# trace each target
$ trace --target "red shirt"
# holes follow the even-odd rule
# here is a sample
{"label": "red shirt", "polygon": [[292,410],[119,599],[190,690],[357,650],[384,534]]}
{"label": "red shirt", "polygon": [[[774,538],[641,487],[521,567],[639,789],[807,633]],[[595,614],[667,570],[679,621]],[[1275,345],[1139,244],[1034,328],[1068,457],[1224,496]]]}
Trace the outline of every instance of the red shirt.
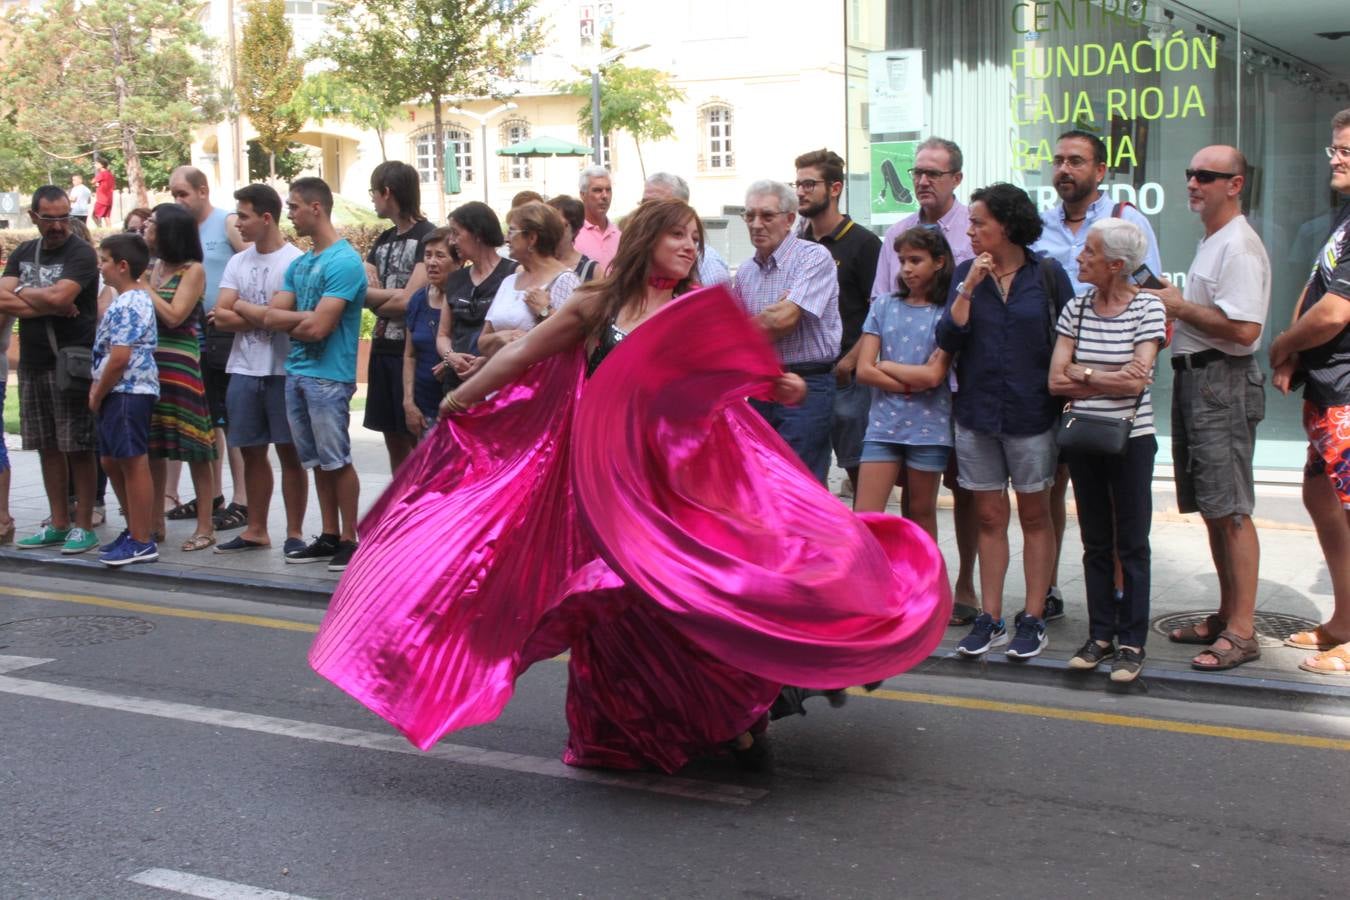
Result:
{"label": "red shirt", "polygon": [[94,179],[96,187],[95,198],[97,204],[110,204],[113,198],[115,186],[115,178],[109,169],[102,169],[97,172]]}

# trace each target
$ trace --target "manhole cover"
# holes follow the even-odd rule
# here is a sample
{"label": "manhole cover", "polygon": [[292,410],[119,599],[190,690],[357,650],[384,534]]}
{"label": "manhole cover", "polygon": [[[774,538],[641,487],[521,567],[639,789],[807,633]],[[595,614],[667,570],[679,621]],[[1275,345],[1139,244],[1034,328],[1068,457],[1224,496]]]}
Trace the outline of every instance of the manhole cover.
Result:
{"label": "manhole cover", "polygon": [[16,646],[31,647],[81,647],[134,638],[147,634],[155,629],[154,623],[137,617],[90,615],[35,618],[0,624],[0,648]]}
{"label": "manhole cover", "polygon": [[[1284,639],[1295,632],[1312,630],[1319,623],[1303,617],[1281,613],[1265,612],[1257,612],[1254,617],[1257,636],[1260,645],[1265,648],[1282,646]],[[1158,617],[1152,621],[1151,628],[1155,633],[1165,636],[1172,630],[1197,624],[1203,620],[1212,611],[1196,611],[1170,614]]]}

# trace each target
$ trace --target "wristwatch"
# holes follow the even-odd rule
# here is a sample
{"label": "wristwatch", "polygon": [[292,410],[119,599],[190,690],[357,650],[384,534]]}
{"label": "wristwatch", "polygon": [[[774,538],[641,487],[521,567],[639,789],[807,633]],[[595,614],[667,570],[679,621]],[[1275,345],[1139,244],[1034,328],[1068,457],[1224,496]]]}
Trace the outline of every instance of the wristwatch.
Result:
{"label": "wristwatch", "polygon": [[1083,382],[1086,384],[1090,383],[1090,377],[1094,374],[1094,370],[1090,367],[1085,367],[1083,373]]}
{"label": "wristwatch", "polygon": [[535,313],[536,317],[541,320],[547,319],[551,315],[553,311],[552,307],[547,307],[541,312]]}

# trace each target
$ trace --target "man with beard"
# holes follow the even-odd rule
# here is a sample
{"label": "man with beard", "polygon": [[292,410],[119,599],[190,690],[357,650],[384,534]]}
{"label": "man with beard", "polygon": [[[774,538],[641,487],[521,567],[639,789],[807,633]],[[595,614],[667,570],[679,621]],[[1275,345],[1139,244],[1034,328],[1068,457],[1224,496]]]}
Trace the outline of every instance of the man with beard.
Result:
{"label": "man with beard", "polygon": [[855,489],[864,433],[870,406],[871,390],[855,382],[858,342],[867,313],[881,247],[881,240],[867,229],[857,226],[849,216],[840,212],[839,206],[844,184],[844,160],[832,151],[822,149],[801,155],[795,159],[798,212],[803,221],[798,236],[826,247],[834,259],[839,289],[838,309],[842,324],[842,339],[835,368],[836,390],[831,428],[831,443],[839,466],[845,469]]}
{"label": "man with beard", "polygon": [[[1082,251],[1089,227],[1098,220],[1114,217],[1131,222],[1143,231],[1149,245],[1144,263],[1153,274],[1160,274],[1161,268],[1156,237],[1146,217],[1131,204],[1114,202],[1100,187],[1106,176],[1108,150],[1100,137],[1084,131],[1072,130],[1059,136],[1052,160],[1053,184],[1062,202],[1042,213],[1043,232],[1033,249],[1058,261],[1073,282],[1075,295],[1082,295],[1090,286],[1078,281],[1078,256]],[[1066,523],[1066,497],[1069,480],[1069,467],[1060,461],[1051,495],[1051,515],[1057,542],[1051,586],[1046,597],[1045,621],[1063,618],[1064,600],[1058,585],[1058,570]],[[1121,596],[1122,577],[1117,573],[1117,599]]]}

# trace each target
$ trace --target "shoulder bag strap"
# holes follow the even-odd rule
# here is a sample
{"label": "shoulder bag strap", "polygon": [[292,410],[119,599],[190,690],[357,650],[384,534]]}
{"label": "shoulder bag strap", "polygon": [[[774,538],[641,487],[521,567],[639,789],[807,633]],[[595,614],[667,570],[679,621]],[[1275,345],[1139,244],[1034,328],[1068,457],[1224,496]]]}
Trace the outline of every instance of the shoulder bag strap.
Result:
{"label": "shoulder bag strap", "polygon": [[[53,355],[59,354],[59,346],[57,341],[51,315],[46,315],[43,319],[45,330]],[[41,264],[40,260],[41,238],[37,238],[34,247],[34,267],[39,280],[41,276]]]}

